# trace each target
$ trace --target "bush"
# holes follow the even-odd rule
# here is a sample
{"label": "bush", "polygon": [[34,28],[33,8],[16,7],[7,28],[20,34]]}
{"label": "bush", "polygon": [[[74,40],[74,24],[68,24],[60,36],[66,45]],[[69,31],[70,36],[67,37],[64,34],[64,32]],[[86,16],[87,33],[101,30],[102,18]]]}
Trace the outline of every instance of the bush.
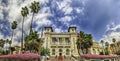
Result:
{"label": "bush", "polygon": [[41,50],[41,55],[47,55],[45,54],[50,55],[50,50],[51,49],[42,47]]}
{"label": "bush", "polygon": [[120,50],[115,53],[118,55],[120,55]]}

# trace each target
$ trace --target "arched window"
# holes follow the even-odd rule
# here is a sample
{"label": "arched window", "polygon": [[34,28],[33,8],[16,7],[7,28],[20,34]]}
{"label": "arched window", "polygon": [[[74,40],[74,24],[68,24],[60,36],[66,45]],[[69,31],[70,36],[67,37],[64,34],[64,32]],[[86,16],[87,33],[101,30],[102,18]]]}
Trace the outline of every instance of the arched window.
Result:
{"label": "arched window", "polygon": [[62,49],[59,49],[59,53],[62,53]]}
{"label": "arched window", "polygon": [[70,55],[70,50],[68,49],[66,49],[66,55]]}
{"label": "arched window", "polygon": [[55,49],[52,49],[52,55],[55,55]]}

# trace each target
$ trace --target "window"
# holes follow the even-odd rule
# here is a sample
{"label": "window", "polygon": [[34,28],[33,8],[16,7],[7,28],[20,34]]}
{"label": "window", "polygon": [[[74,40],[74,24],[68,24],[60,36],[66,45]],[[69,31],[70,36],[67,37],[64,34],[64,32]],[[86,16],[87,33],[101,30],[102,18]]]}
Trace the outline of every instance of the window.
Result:
{"label": "window", "polygon": [[55,49],[52,49],[52,55],[55,55]]}
{"label": "window", "polygon": [[70,50],[68,49],[66,49],[66,55],[70,55]]}
{"label": "window", "polygon": [[93,54],[96,54],[96,52],[94,48],[93,50]]}
{"label": "window", "polygon": [[74,29],[71,30],[74,31]]}
{"label": "window", "polygon": [[62,42],[62,38],[59,38],[59,44],[62,44],[63,40]]}
{"label": "window", "polygon": [[49,29],[46,30],[49,31]]}
{"label": "window", "polygon": [[59,49],[59,53],[62,53],[62,49]]}
{"label": "window", "polygon": [[53,44],[57,43],[57,38],[53,37],[52,40],[52,42]]}
{"label": "window", "polygon": [[66,38],[65,40],[67,45],[70,45],[70,41],[69,38]]}

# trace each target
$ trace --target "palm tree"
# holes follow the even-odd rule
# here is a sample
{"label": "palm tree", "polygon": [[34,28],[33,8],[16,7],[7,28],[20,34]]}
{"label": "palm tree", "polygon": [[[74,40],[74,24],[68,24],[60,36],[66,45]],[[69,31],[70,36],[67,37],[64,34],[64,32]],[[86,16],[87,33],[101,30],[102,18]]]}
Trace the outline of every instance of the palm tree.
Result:
{"label": "palm tree", "polygon": [[0,47],[2,47],[3,48],[5,43],[6,42],[2,39],[0,39]]}
{"label": "palm tree", "polygon": [[29,13],[28,9],[25,5],[25,7],[22,7],[21,14],[23,16],[22,27],[22,32],[21,45],[21,51],[23,47],[23,31],[24,19]]}
{"label": "palm tree", "polygon": [[114,49],[114,44],[110,44],[110,47],[112,51],[112,53],[113,55],[115,50]]}
{"label": "palm tree", "polygon": [[85,41],[83,41],[84,47],[86,50],[86,55],[88,53],[88,49],[91,48],[92,44],[93,46],[93,42],[92,35],[90,34],[85,34]]}
{"label": "palm tree", "polygon": [[109,43],[107,42],[105,42],[106,49],[106,53],[108,56],[109,52]]}
{"label": "palm tree", "polygon": [[[37,52],[40,53],[40,49],[42,44],[43,44],[43,40],[41,38],[40,39],[38,34],[37,31],[35,31],[29,34],[29,35],[25,37],[25,49],[27,50],[31,50],[29,51],[33,52],[33,50],[39,51]],[[35,48],[36,49],[34,49],[34,48]]]}
{"label": "palm tree", "polygon": [[39,2],[33,1],[35,2],[32,2],[30,7],[31,11],[33,14],[32,13],[32,18],[30,28],[30,32],[32,32],[32,25],[34,14],[39,12],[40,9]]}
{"label": "palm tree", "polygon": [[77,38],[78,37],[76,44],[77,44],[78,55],[79,54],[81,57],[80,49],[82,52],[81,45],[82,38],[79,37],[83,37],[84,33],[85,32],[80,31],[78,34]]}
{"label": "palm tree", "polygon": [[104,55],[104,44],[103,46],[104,42],[102,39],[100,42],[102,44],[103,50],[102,51]]}
{"label": "palm tree", "polygon": [[116,40],[114,37],[112,40],[112,41],[115,45]]}
{"label": "palm tree", "polygon": [[116,44],[115,46],[116,39],[114,38],[113,37],[112,41],[114,44],[114,48],[115,52],[114,53],[116,52]]}
{"label": "palm tree", "polygon": [[[7,39],[4,41],[7,41],[5,42],[9,44],[9,51],[11,47],[10,48],[11,40]],[[6,50],[7,50],[7,49],[6,48]]]}
{"label": "palm tree", "polygon": [[[86,34],[82,31],[79,31],[81,32],[78,34],[78,39],[76,43],[77,45],[78,54],[81,55],[80,52],[80,48],[82,52],[83,53],[88,53],[88,49],[93,45],[93,41],[92,36],[91,34]],[[83,52],[83,50],[86,50],[86,52]]]}
{"label": "palm tree", "polygon": [[[12,38],[13,40],[14,31],[17,27],[17,22],[15,21],[13,21],[11,28],[13,29],[12,34],[10,46],[11,48]],[[10,52],[11,54],[11,49]]]}

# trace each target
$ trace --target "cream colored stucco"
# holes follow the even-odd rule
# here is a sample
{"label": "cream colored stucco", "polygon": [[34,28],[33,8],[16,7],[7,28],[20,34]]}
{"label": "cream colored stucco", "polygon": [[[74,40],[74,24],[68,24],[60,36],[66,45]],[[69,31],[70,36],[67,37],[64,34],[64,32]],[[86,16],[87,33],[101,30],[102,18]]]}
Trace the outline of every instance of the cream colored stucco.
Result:
{"label": "cream colored stucco", "polygon": [[[67,30],[70,32],[64,33],[58,33],[52,32],[52,28],[51,27],[47,27],[46,29],[44,42],[43,46],[46,48],[49,48],[50,50],[50,55],[53,56],[58,56],[60,52],[59,53],[59,49],[62,49],[62,55],[65,56],[63,55],[67,56],[71,56],[73,53],[74,56],[78,56],[77,47],[76,46],[76,42],[77,38],[76,34],[75,30],[76,32],[76,27],[71,27]],[[55,38],[57,39],[57,42],[55,43],[54,44],[52,39]],[[68,55],[66,55],[66,50],[68,49],[70,54]],[[55,55],[52,54],[52,49],[55,49]],[[67,37],[70,41],[70,43],[66,42],[67,40],[66,41]],[[60,45],[60,39],[62,39],[62,43]]]}

